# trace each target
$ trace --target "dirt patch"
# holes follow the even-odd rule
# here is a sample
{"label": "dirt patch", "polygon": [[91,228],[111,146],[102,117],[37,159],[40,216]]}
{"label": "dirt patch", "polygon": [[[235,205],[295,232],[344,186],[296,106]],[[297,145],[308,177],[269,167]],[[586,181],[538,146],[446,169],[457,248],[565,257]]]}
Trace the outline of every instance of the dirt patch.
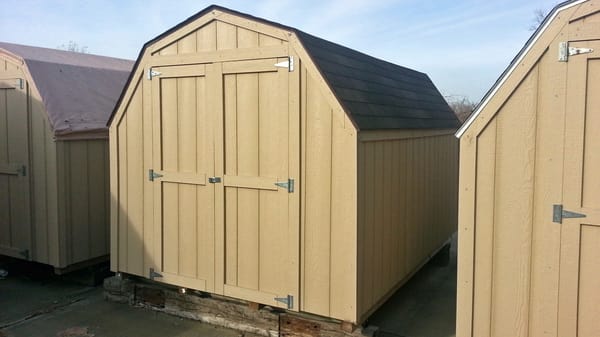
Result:
{"label": "dirt patch", "polygon": [[55,336],[60,337],[94,337],[95,335],[88,332],[88,328],[86,327],[72,327],[60,332]]}

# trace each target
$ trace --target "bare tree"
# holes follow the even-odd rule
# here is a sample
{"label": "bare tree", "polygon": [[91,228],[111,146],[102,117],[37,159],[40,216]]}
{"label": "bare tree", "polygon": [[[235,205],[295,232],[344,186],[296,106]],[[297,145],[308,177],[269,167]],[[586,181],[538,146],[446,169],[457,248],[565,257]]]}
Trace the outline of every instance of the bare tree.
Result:
{"label": "bare tree", "polygon": [[447,102],[450,107],[454,112],[459,120],[463,122],[468,118],[477,104],[475,102],[471,101],[465,96],[460,96],[453,95],[445,97]]}
{"label": "bare tree", "polygon": [[534,15],[533,22],[529,28],[530,31],[535,31],[542,23],[547,15],[545,10],[539,9],[534,10]]}
{"label": "bare tree", "polygon": [[70,40],[67,45],[63,44],[57,47],[57,49],[59,49],[73,52],[84,53],[88,53],[88,48],[89,47],[80,45],[76,42],[72,40]]}

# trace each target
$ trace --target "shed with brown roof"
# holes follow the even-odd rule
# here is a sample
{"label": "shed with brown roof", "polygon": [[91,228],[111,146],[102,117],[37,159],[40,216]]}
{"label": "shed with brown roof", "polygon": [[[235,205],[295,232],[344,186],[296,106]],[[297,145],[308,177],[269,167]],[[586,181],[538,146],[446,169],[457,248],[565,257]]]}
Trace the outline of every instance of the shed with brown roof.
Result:
{"label": "shed with brown roof", "polygon": [[316,314],[355,323],[362,322],[435,251],[439,249],[456,229],[458,150],[453,134],[459,123],[427,75],[377,59],[288,27],[213,5],[145,44],[110,122],[111,188],[111,270],[147,277],[162,282],[282,308]]}
{"label": "shed with brown roof", "polygon": [[106,123],[134,62],[120,59],[0,42],[0,254],[52,265],[60,272],[106,256],[109,252],[108,217],[108,132]]}

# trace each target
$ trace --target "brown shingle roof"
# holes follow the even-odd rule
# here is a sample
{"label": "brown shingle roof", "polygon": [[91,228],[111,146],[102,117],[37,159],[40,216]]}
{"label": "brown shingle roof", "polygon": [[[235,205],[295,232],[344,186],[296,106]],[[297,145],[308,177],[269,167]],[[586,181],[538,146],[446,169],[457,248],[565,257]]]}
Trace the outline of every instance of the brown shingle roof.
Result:
{"label": "brown shingle roof", "polygon": [[424,129],[457,128],[460,123],[453,112],[435,86],[426,74],[390,63],[308,34],[296,29],[216,5],[211,5],[160,35],[145,44],[140,52],[137,62],[140,62],[145,49],[150,45],[214,10],[218,10],[283,29],[295,33],[333,92],[355,125],[361,130],[378,129]]}
{"label": "brown shingle roof", "polygon": [[133,65],[132,61],[95,55],[72,52],[0,42],[0,54],[4,53],[21,60],[29,72],[36,87],[42,98],[52,130],[57,138],[67,138],[71,137],[86,138],[86,135],[106,133],[106,124],[125,83]]}

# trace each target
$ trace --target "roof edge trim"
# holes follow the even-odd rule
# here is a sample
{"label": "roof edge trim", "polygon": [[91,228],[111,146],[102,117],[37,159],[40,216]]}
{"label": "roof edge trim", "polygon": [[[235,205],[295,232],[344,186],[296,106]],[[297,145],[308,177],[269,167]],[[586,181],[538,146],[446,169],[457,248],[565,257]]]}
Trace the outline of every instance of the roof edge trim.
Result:
{"label": "roof edge trim", "polygon": [[532,47],[538,40],[543,33],[544,33],[560,12],[588,1],[589,0],[573,0],[562,3],[556,6],[540,27],[521,50],[518,55],[504,72],[499,79],[485,95],[481,102],[463,125],[459,129],[455,134],[456,138],[460,138],[473,123],[481,113],[482,110],[487,106],[489,102],[510,76],[521,62],[528,54]]}

